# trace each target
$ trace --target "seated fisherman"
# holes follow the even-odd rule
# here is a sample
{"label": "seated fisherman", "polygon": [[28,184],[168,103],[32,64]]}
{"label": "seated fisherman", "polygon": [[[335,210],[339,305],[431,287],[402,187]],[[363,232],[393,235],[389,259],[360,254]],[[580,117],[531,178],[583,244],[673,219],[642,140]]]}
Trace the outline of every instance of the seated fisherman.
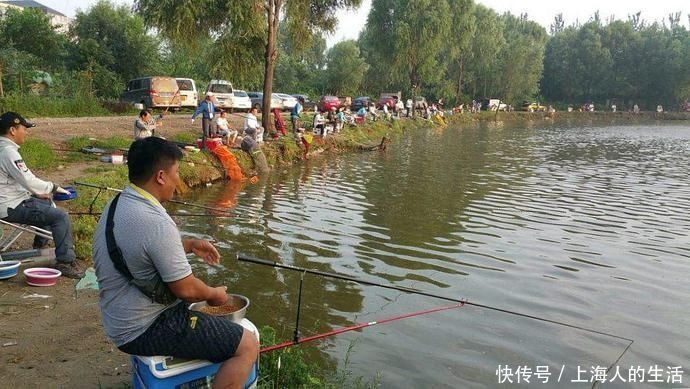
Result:
{"label": "seated fisherman", "polygon": [[236,139],[238,135],[238,131],[230,128],[227,118],[227,111],[221,111],[219,116],[216,120],[216,128],[217,134],[221,135],[225,140],[226,145],[230,146],[234,146]]}
{"label": "seated fisherman", "polygon": [[151,113],[147,110],[143,110],[139,112],[139,117],[135,120],[134,127],[134,136],[135,140],[144,138],[152,136],[155,136],[155,131],[157,126],[163,118],[162,114],[159,115],[154,119]]}
{"label": "seated fisherman", "polygon": [[[76,265],[76,261],[70,220],[68,214],[63,210],[56,208],[52,202],[52,193],[70,194],[66,190],[51,182],[44,181],[34,176],[23,160],[18,150],[25,140],[27,135],[27,129],[35,126],[16,113],[12,112],[6,112],[0,116],[0,218],[8,222],[26,224],[50,230],[55,244],[55,252],[57,263],[54,268],[59,270],[63,276],[78,279],[84,277],[84,272]],[[36,236],[33,243],[34,248],[43,248],[47,243],[47,239]]]}
{"label": "seated fisherman", "polygon": [[128,156],[129,186],[106,206],[94,235],[93,256],[100,292],[99,301],[104,329],[109,337],[121,351],[132,355],[147,356],[163,355],[183,358],[208,360],[215,363],[222,363],[214,379],[214,388],[241,388],[248,378],[253,364],[258,356],[258,343],[256,337],[240,325],[223,318],[189,310],[187,303],[205,301],[212,306],[221,306],[228,300],[226,286],[211,287],[193,275],[186,253],[194,253],[210,265],[219,264],[219,254],[215,247],[205,240],[195,239],[181,239],[176,225],[161,204],[172,198],[179,181],[179,162],[183,155],[175,144],[159,138],[151,137],[135,141],[130,147]]}
{"label": "seated fisherman", "polygon": [[245,132],[249,131],[254,133],[252,136],[256,142],[260,144],[263,143],[264,129],[260,124],[256,116],[258,114],[258,110],[256,107],[252,107],[246,117],[244,128]]}

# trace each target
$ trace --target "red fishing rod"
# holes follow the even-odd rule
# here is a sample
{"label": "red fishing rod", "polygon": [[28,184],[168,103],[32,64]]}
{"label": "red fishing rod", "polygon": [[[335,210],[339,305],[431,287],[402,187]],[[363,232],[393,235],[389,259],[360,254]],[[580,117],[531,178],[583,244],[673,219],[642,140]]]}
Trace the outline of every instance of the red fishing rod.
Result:
{"label": "red fishing rod", "polygon": [[342,333],[356,330],[372,326],[379,324],[383,324],[403,319],[457,308],[462,307],[465,303],[457,303],[457,304],[419,311],[402,315],[387,318],[375,321],[361,323],[314,335],[265,347],[260,350],[260,353],[265,353],[308,342],[328,337],[337,335]]}
{"label": "red fishing rod", "polygon": [[[618,357],[609,367],[607,371],[611,369],[622,357],[635,341],[632,339],[601,331],[596,330],[577,325],[524,313],[514,311],[502,308],[451,297],[434,294],[412,288],[398,286],[390,284],[386,284],[360,279],[352,276],[332,273],[290,265],[252,257],[242,254],[237,254],[237,260],[242,261],[295,271],[317,275],[325,277],[349,281],[361,284],[396,290],[408,293],[430,297],[458,303],[455,307],[465,305],[491,310],[507,314],[574,329],[590,333],[604,336],[624,341],[628,343],[626,347]],[[298,335],[299,314],[301,299],[302,279],[300,282],[300,298],[298,302],[297,324],[293,341],[284,343],[281,347],[286,347],[300,343]],[[335,330],[334,334],[326,335],[314,335],[318,338],[338,334],[340,330]],[[364,328],[360,324],[351,329]],[[419,314],[429,313],[427,312],[409,314],[415,316]],[[270,351],[270,347],[260,352]],[[364,323],[365,328],[368,324]]]}

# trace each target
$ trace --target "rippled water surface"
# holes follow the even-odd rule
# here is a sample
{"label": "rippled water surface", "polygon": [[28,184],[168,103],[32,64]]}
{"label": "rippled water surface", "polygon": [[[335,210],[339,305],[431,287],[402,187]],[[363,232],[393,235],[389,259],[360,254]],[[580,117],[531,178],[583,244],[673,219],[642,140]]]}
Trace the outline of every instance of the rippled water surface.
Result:
{"label": "rippled water surface", "polygon": [[[258,325],[274,325],[285,340],[292,338],[300,274],[235,261],[236,252],[319,270],[342,273],[376,282],[409,287],[597,330],[635,340],[631,347],[616,364],[627,381],[629,366],[662,367],[666,381],[666,366],[681,366],[690,371],[690,185],[690,125],[667,123],[629,126],[533,128],[489,125],[411,132],[395,139],[387,153],[367,153],[315,159],[304,165],[276,172],[256,185],[215,185],[192,194],[187,199],[233,208],[235,218],[183,218],[179,221],[184,232],[215,238],[222,250],[223,266],[215,270],[196,264],[196,271],[213,283],[223,283],[252,300],[248,316]],[[591,366],[610,366],[628,345],[624,340],[467,305],[459,308],[384,324],[322,340],[310,353],[315,363],[343,368],[346,350],[355,341],[348,370],[369,380],[381,373],[380,385],[389,388],[421,388],[498,387],[497,366],[548,366],[552,378],[545,384],[534,378],[524,387],[591,386],[587,383],[576,383],[578,366],[585,371],[580,378],[589,380]],[[448,305],[441,300],[309,275],[304,280],[301,333],[309,335],[352,324]],[[684,373],[682,385],[658,384],[662,386],[690,386],[690,373]],[[619,382],[608,387],[629,387]]]}

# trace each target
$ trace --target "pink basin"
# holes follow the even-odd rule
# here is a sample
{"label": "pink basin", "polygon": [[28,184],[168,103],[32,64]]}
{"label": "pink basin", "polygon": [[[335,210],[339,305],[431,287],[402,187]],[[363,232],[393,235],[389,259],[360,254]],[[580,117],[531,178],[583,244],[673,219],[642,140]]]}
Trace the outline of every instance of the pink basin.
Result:
{"label": "pink basin", "polygon": [[27,285],[35,286],[51,286],[56,284],[57,280],[61,275],[60,271],[55,269],[49,268],[37,267],[39,268],[33,268],[25,269],[23,272],[26,278]]}

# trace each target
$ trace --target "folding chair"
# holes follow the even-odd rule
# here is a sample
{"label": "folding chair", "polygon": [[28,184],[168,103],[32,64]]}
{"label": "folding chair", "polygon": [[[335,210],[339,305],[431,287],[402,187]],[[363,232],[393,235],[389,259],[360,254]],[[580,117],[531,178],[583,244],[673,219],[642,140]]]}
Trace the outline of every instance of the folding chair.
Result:
{"label": "folding chair", "polygon": [[0,219],[0,223],[9,227],[10,230],[6,237],[0,228],[0,252],[4,252],[20,237],[22,233],[26,232],[48,239],[53,240],[52,232],[41,228],[29,225],[23,225],[11,223]]}

